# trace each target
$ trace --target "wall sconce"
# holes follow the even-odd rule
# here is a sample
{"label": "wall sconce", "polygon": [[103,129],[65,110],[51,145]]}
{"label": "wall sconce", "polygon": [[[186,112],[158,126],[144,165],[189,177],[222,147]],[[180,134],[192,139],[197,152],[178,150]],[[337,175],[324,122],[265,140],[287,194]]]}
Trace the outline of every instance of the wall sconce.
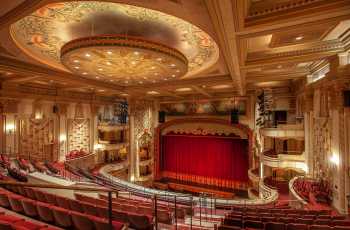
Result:
{"label": "wall sconce", "polygon": [[61,134],[59,137],[60,142],[62,143],[66,141],[66,135],[65,134]]}
{"label": "wall sconce", "polygon": [[94,146],[94,150],[101,150],[103,147],[103,145],[99,144],[95,144]]}
{"label": "wall sconce", "polygon": [[340,161],[339,159],[339,155],[338,154],[334,154],[334,152],[330,158],[330,160],[334,165],[338,166]]}
{"label": "wall sconce", "polygon": [[14,131],[15,127],[16,126],[12,123],[8,123],[10,124],[6,124],[5,131],[6,129],[6,134],[8,135],[12,135]]}

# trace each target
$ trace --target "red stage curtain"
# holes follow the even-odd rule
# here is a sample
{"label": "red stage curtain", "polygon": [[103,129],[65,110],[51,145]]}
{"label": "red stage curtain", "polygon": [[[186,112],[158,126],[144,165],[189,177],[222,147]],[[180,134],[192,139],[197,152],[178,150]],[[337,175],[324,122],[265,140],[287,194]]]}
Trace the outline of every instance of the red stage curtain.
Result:
{"label": "red stage curtain", "polygon": [[189,135],[187,136],[166,135],[162,136],[161,149],[161,171],[172,172],[179,175],[184,174],[212,178],[217,178],[223,180],[237,181],[244,182],[248,181],[248,144],[247,140],[227,138],[223,138],[212,136],[199,136]]}

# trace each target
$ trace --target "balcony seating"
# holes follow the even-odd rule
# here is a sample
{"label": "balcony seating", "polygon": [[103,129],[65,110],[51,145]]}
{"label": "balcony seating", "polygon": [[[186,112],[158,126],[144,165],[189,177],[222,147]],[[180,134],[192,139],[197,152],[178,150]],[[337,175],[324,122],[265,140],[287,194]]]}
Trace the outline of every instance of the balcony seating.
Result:
{"label": "balcony seating", "polygon": [[53,223],[55,221],[54,216],[52,209],[52,206],[48,204],[41,202],[37,202],[36,205],[39,217],[40,217],[40,219],[44,221],[49,223]]}
{"label": "balcony seating", "polygon": [[71,215],[73,221],[74,227],[78,230],[93,230],[94,228],[94,224],[92,220],[87,217],[89,216],[73,211],[72,210]]}
{"label": "balcony seating", "polygon": [[19,213],[24,213],[23,205],[22,205],[21,201],[23,198],[23,197],[18,195],[12,194],[8,194],[8,197],[10,204],[12,210]]}
{"label": "balcony seating", "polygon": [[69,211],[65,209],[58,207],[54,206],[52,207],[51,207],[55,221],[55,224],[59,226],[60,227],[64,228],[68,228],[72,227],[72,222],[70,214],[69,216]]}
{"label": "balcony seating", "polygon": [[47,230],[53,230],[55,229],[47,226],[47,225],[40,223],[28,221],[20,217],[6,214],[0,213],[0,230]]}
{"label": "balcony seating", "polygon": [[36,203],[32,200],[24,198],[24,199],[21,200],[24,211],[25,214],[30,217],[37,217],[38,215]]}
{"label": "balcony seating", "polygon": [[44,164],[50,172],[54,174],[58,174],[60,172],[59,169],[58,169],[51,163],[47,161],[46,160]]}

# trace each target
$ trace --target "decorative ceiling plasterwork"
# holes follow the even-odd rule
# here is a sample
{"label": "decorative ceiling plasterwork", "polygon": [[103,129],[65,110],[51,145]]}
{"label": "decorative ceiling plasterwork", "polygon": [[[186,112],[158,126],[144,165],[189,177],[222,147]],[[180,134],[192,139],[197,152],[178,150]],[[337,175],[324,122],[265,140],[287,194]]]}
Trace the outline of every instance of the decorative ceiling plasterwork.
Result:
{"label": "decorative ceiling plasterwork", "polygon": [[[75,1],[71,2],[53,3],[41,8],[11,25],[10,30],[12,38],[21,49],[30,56],[48,65],[62,70],[66,70],[60,62],[60,51],[62,46],[69,41],[79,38],[93,35],[110,34],[116,34],[137,35],[149,40],[165,44],[173,48],[178,50],[185,55],[189,62],[188,67],[188,72],[185,77],[194,75],[210,67],[217,62],[219,55],[219,50],[217,45],[209,35],[194,25],[179,18],[154,10],[123,4],[106,2],[88,1]],[[110,82],[111,78],[99,79]],[[107,20],[115,22],[110,24],[106,23]],[[86,76],[86,78],[96,78],[93,76]]]}
{"label": "decorative ceiling plasterwork", "polygon": [[110,78],[117,80],[124,80],[124,86],[131,82],[135,82],[139,81],[150,80],[154,83],[165,79],[178,78],[186,74],[188,66],[188,62],[185,56],[176,50],[164,45],[157,43],[148,41],[138,37],[133,37],[121,35],[102,35],[77,39],[67,43],[61,48],[61,58],[62,64],[66,66],[71,72],[81,75],[92,75],[96,78]]}

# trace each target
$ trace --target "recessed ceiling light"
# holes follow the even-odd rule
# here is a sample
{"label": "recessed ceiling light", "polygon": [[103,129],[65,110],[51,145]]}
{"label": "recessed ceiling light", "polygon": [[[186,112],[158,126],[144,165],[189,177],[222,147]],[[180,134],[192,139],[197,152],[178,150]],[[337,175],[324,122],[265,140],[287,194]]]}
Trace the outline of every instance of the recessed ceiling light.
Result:
{"label": "recessed ceiling light", "polygon": [[169,79],[165,78],[163,79],[166,81]]}
{"label": "recessed ceiling light", "polygon": [[53,83],[53,80],[48,81],[51,83]]}
{"label": "recessed ceiling light", "polygon": [[138,51],[134,51],[134,55],[139,55],[140,53]]}
{"label": "recessed ceiling light", "polygon": [[107,54],[111,55],[112,53],[112,51],[107,51]]}
{"label": "recessed ceiling light", "polygon": [[157,58],[156,60],[160,62],[161,60],[162,62],[162,58]]}
{"label": "recessed ceiling light", "polygon": [[84,72],[81,74],[86,75],[87,75],[87,72]]}
{"label": "recessed ceiling light", "polygon": [[130,96],[128,94],[124,93],[122,93],[121,96]]}
{"label": "recessed ceiling light", "polygon": [[180,92],[184,92],[191,91],[193,90],[190,88],[179,88],[174,91]]}
{"label": "recessed ceiling light", "polygon": [[155,69],[157,67],[153,66],[152,65],[151,69]]}
{"label": "recessed ceiling light", "polygon": [[277,68],[280,69],[282,68],[282,65],[278,65]]}
{"label": "recessed ceiling light", "polygon": [[173,63],[169,65],[172,67],[174,67],[177,66]]}
{"label": "recessed ceiling light", "polygon": [[14,73],[8,72],[6,72],[6,75],[12,75]]}
{"label": "recessed ceiling light", "polygon": [[128,81],[124,81],[125,85],[126,84],[130,83]]}
{"label": "recessed ceiling light", "polygon": [[173,74],[173,75],[170,76],[173,77],[173,78],[177,76]]}
{"label": "recessed ceiling light", "polygon": [[139,81],[139,84],[143,84],[143,82],[141,81]]}
{"label": "recessed ceiling light", "polygon": [[112,80],[111,78],[110,82],[114,82],[113,78]]}
{"label": "recessed ceiling light", "polygon": [[90,57],[91,55],[88,53],[85,54],[86,57]]}
{"label": "recessed ceiling light", "polygon": [[76,59],[72,61],[75,63],[79,63],[79,60]]}
{"label": "recessed ceiling light", "polygon": [[178,73],[181,71],[178,69],[175,71]]}
{"label": "recessed ceiling light", "polygon": [[136,61],[131,61],[132,66],[133,65],[136,65]]}
{"label": "recessed ceiling light", "polygon": [[152,80],[152,83],[156,83],[156,80]]}
{"label": "recessed ceiling light", "polygon": [[94,78],[98,79],[101,78],[97,76]]}
{"label": "recessed ceiling light", "polygon": [[298,41],[303,39],[304,37],[303,36],[299,36],[294,39]]}
{"label": "recessed ceiling light", "polygon": [[152,95],[158,95],[160,93],[156,91],[148,91],[147,94]]}
{"label": "recessed ceiling light", "polygon": [[159,73],[155,72],[157,73],[154,73],[155,76],[159,75]]}
{"label": "recessed ceiling light", "polygon": [[78,66],[73,67],[76,69],[77,69],[81,68]]}
{"label": "recessed ceiling light", "polygon": [[147,77],[143,77],[143,79],[147,80]]}
{"label": "recessed ceiling light", "polygon": [[221,85],[217,85],[210,87],[213,89],[222,89],[231,88],[232,86],[233,85],[223,84]]}
{"label": "recessed ceiling light", "polygon": [[100,92],[105,92],[105,90],[101,89],[102,90],[97,90]]}
{"label": "recessed ceiling light", "polygon": [[108,65],[112,65],[112,63],[108,61],[105,63]]}
{"label": "recessed ceiling light", "polygon": [[206,88],[206,85],[202,85],[202,88]]}
{"label": "recessed ceiling light", "polygon": [[103,69],[101,68],[97,69],[100,71],[103,71]]}

